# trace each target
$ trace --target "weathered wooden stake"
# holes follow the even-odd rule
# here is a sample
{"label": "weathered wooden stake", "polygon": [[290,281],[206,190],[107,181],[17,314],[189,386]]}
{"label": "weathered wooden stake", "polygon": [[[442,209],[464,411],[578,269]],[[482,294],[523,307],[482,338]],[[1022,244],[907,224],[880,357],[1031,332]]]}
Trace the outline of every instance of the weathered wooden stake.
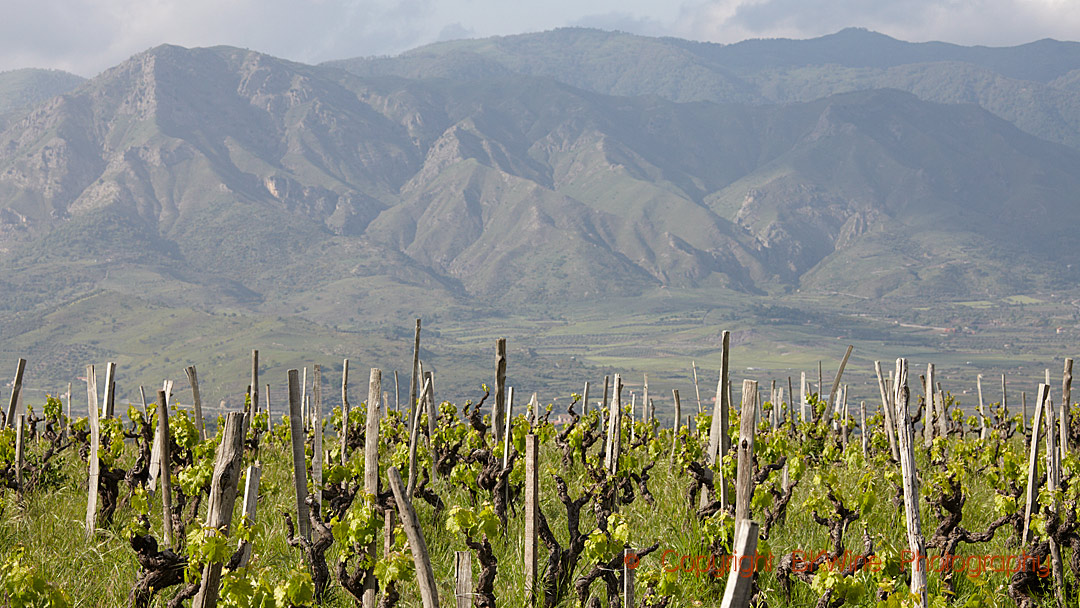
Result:
{"label": "weathered wooden stake", "polygon": [[681,404],[679,392],[677,389],[673,389],[674,412],[673,429],[673,438],[671,451],[669,459],[673,460],[676,450],[678,444],[678,440],[681,422]]}
{"label": "weathered wooden stake", "polygon": [[10,398],[6,416],[5,417],[5,426],[13,426],[18,406],[26,363],[26,359],[20,358],[17,364],[17,368],[12,387],[12,392]]}
{"label": "weathered wooden stake", "polygon": [[988,438],[988,428],[986,422],[984,403],[981,381],[982,381],[982,374],[977,374],[977,381],[978,411],[981,425],[980,428],[980,439],[984,441]]}
{"label": "weathered wooden stake", "polygon": [[[1056,445],[1055,436],[1058,430],[1055,423],[1054,408],[1052,402],[1049,398],[1044,402],[1045,409],[1046,443],[1047,451],[1046,455],[1047,487],[1052,494],[1058,489],[1061,480],[1060,461],[1060,453]],[[1062,562],[1060,547],[1056,540],[1051,535],[1048,539],[1051,555],[1052,570],[1055,586],[1055,592],[1059,608],[1065,607],[1063,584],[1064,586]],[[1060,511],[1060,503],[1055,496],[1051,505],[1051,516],[1055,518]]]}
{"label": "weathered wooden stake", "polygon": [[1073,358],[1065,358],[1062,387],[1062,394],[1059,419],[1060,421],[1060,455],[1062,460],[1067,456],[1070,449],[1069,440],[1069,429],[1070,421],[1072,370],[1073,362]]}
{"label": "weathered wooden stake", "polygon": [[[86,536],[88,540],[92,537],[96,530],[96,522],[99,476],[100,476],[99,448],[100,444],[100,432],[96,374],[93,365],[89,365],[86,370],[88,405],[88,413],[90,428],[90,443],[88,485],[88,496],[86,516],[85,520]],[[25,365],[24,360],[20,360],[20,368]],[[15,378],[19,379],[19,373]]]}
{"label": "weathered wooden stake", "polygon": [[429,385],[430,381],[426,381],[421,393],[420,399],[416,405],[412,427],[412,431],[410,434],[408,483],[407,488],[408,496],[412,496],[416,482],[416,454],[418,437],[420,420],[428,393]]}
{"label": "weathered wooden stake", "polygon": [[348,400],[348,389],[347,391],[349,368],[349,361],[346,357],[343,361],[343,368],[341,388],[341,393],[342,405],[341,412],[342,420],[340,432],[341,437],[340,456],[340,461],[343,467],[347,463],[348,455],[348,438],[349,416],[350,406]]}
{"label": "weathered wooden stake", "polygon": [[839,388],[843,372],[850,356],[853,350],[853,345],[849,345],[841,362],[831,388],[828,402],[826,403],[832,404],[836,397],[837,392]]}
{"label": "weathered wooden stake", "polygon": [[865,401],[860,401],[860,424],[861,446],[864,460],[868,458],[868,430],[866,424],[866,412]]}
{"label": "weathered wooden stake", "polygon": [[470,550],[465,551],[455,551],[455,560],[454,564],[455,576],[455,608],[472,608],[473,585],[472,574],[472,554]]}
{"label": "weathered wooden stake", "polygon": [[[504,470],[508,466],[509,455],[512,444],[512,421],[513,413],[514,391],[513,387],[509,387],[506,412],[505,416],[503,438],[503,453],[502,466]],[[497,421],[492,421],[492,424],[497,424]]]}
{"label": "weathered wooden stake", "polygon": [[[250,406],[250,410],[246,412],[247,414],[244,427],[244,436],[246,439],[247,431],[255,414],[257,414],[260,406],[259,383],[259,353],[257,349],[253,349],[251,353],[251,366],[250,383],[251,389]],[[201,413],[201,409],[198,413]]]}
{"label": "weathered wooden stake", "polygon": [[496,342],[496,390],[491,419],[496,443],[502,439],[502,428],[496,422],[503,419],[505,410],[506,388],[506,370],[507,366],[506,355],[506,338],[499,338]]}
{"label": "weathered wooden stake", "polygon": [[417,317],[415,325],[414,347],[410,385],[409,418],[410,435],[414,424],[414,420],[419,419],[416,415],[418,391],[420,381],[419,372],[419,358],[421,319]]}
{"label": "weathered wooden stake", "polygon": [[323,437],[323,423],[321,396],[321,366],[316,364],[313,368],[313,397],[312,412],[313,444],[312,471],[316,505],[321,507],[322,501],[323,469],[324,462]]}
{"label": "weathered wooden stake", "polygon": [[936,408],[934,407],[933,386],[934,364],[930,363],[927,367],[927,372],[924,381],[924,406],[925,410],[923,417],[924,445],[929,447],[932,443],[934,438],[934,430],[933,417],[936,413]]}
{"label": "weathered wooden stake", "polygon": [[305,501],[307,494],[307,470],[304,445],[305,441],[304,424],[301,405],[301,391],[299,373],[297,369],[290,369],[288,373],[289,407],[289,418],[294,474],[294,484],[297,509],[297,522],[301,535],[310,540],[311,534],[308,507]]}
{"label": "weathered wooden stake", "polygon": [[[243,501],[242,514],[244,524],[249,527],[254,524],[256,517],[259,487],[261,472],[261,464],[257,462],[247,467],[245,479],[245,488]],[[242,541],[241,546],[242,552],[239,564],[241,568],[246,567],[250,560],[252,552],[252,543]]]}
{"label": "weathered wooden stake", "polygon": [[15,454],[14,463],[17,489],[21,493],[23,489],[24,444],[24,429],[26,421],[25,415],[20,414],[16,421],[16,431]]}
{"label": "weathered wooden stake", "polygon": [[697,412],[700,414],[702,410],[697,371],[696,362],[692,360],[692,365],[694,384],[697,401]]}
{"label": "weathered wooden stake", "polygon": [[1037,392],[1037,396],[1033,413],[1031,438],[1029,444],[1029,456],[1024,523],[1021,543],[1021,547],[1026,547],[1031,539],[1030,521],[1032,513],[1038,508],[1037,500],[1039,481],[1037,474],[1037,464],[1040,436],[1042,431],[1041,422],[1045,402],[1048,396],[1049,386],[1045,384],[1039,384]]}
{"label": "weathered wooden stake", "polygon": [[[223,536],[229,536],[232,517],[242,465],[243,451],[243,427],[244,413],[232,412],[227,415],[221,444],[218,452],[213,475],[207,516],[206,527]],[[204,566],[201,586],[192,603],[192,608],[215,608],[217,601],[223,564],[219,562],[210,562]]]}
{"label": "weathered wooden stake", "polygon": [[159,390],[157,402],[158,424],[156,431],[159,448],[159,470],[158,474],[160,479],[163,510],[163,539],[166,547],[172,547],[175,539],[172,517],[171,472],[171,458],[168,428],[169,413],[165,390]]}
{"label": "weathered wooden stake", "polygon": [[[371,367],[369,375],[368,397],[366,405],[364,467],[364,494],[369,495],[377,495],[379,478],[378,457],[381,387],[381,369]],[[370,570],[364,581],[363,602],[364,608],[375,608],[376,604],[377,580]],[[376,559],[376,542],[374,538],[366,549],[373,563]]]}
{"label": "weathered wooden stake", "polygon": [[636,608],[634,588],[635,584],[636,565],[631,568],[630,563],[637,557],[630,547],[625,547],[623,551],[624,558],[622,567],[623,573],[623,608]]}
{"label": "weathered wooden stake", "polygon": [[896,426],[894,422],[894,409],[882,370],[880,361],[875,361],[875,372],[877,377],[884,415],[885,426],[885,430],[889,440],[890,450],[893,460],[899,461],[899,453],[896,438]]}
{"label": "weathered wooden stake", "polygon": [[103,415],[106,419],[114,417],[115,413],[115,376],[116,364],[113,362],[108,362],[106,368],[105,391],[103,407]]}
{"label": "weathered wooden stake", "polygon": [[753,571],[757,565],[757,547],[759,531],[759,525],[755,522],[748,520],[744,520],[736,523],[735,540],[731,570],[728,576],[721,605],[722,608],[745,608],[749,607],[753,591]]}
{"label": "weathered wooden stake", "polygon": [[919,517],[919,503],[920,497],[914,456],[912,424],[908,412],[909,392],[907,380],[907,359],[897,358],[893,402],[895,404],[905,508],[906,525],[909,549],[912,555],[916,556],[912,563],[911,593],[920,597],[920,606],[924,608],[928,606],[926,561],[926,550]]}
{"label": "weathered wooden stake", "polygon": [[736,526],[740,522],[748,520],[750,515],[750,502],[752,490],[754,441],[757,421],[755,416],[758,397],[758,385],[756,381],[744,380],[740,413],[740,436],[737,448],[737,466],[735,516]]}
{"label": "weathered wooden stake", "polygon": [[582,417],[587,416],[589,409],[588,401],[589,393],[589,383],[587,380],[585,383],[582,399]]}
{"label": "weathered wooden stake", "polygon": [[193,364],[185,369],[192,391],[194,414],[199,434],[200,441],[205,441],[206,438],[205,433],[204,419],[202,414],[201,399],[196,369]]}
{"label": "weathered wooden stake", "polygon": [[617,471],[621,444],[621,420],[622,416],[621,401],[621,392],[622,386],[621,375],[617,373],[614,378],[614,383],[609,410],[609,421],[606,444],[605,465],[610,476],[614,476]]}
{"label": "weathered wooden stake", "polygon": [[537,550],[539,509],[538,456],[538,445],[535,434],[529,433],[525,439],[525,484],[524,489],[525,511],[524,515],[525,523],[524,550],[525,588],[528,594],[528,605],[534,604],[538,596],[536,583],[538,555]]}
{"label": "weathered wooden stake", "polygon": [[712,464],[723,457],[730,448],[728,430],[728,420],[730,404],[727,399],[727,393],[726,388],[728,380],[728,358],[730,338],[730,332],[725,330],[722,334],[721,363],[721,371],[717,386],[710,432],[708,450],[705,457],[706,463]]}
{"label": "weathered wooden stake", "polygon": [[801,393],[800,414],[800,418],[804,423],[807,419],[808,399],[806,373],[801,371]]}
{"label": "weathered wooden stake", "polygon": [[422,601],[424,608],[438,608],[438,601],[437,588],[429,558],[426,542],[411,503],[410,497],[406,494],[403,482],[396,467],[390,467],[388,473],[390,485],[395,498],[397,509],[411,549]]}

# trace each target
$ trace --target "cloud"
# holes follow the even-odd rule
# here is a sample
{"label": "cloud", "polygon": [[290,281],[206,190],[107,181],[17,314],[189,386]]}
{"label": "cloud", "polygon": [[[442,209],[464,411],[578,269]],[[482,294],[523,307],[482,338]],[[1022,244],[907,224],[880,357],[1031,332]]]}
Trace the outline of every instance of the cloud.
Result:
{"label": "cloud", "polygon": [[429,0],[14,0],[14,6],[5,7],[5,18],[0,21],[0,70],[22,67],[51,67],[91,76],[137,52],[164,43],[192,46],[230,45],[245,47],[300,61],[314,62],[351,56],[398,52],[434,38],[439,28],[416,16],[428,13]]}
{"label": "cloud", "polygon": [[684,4],[680,16],[671,26],[673,34],[694,39],[728,43],[750,38],[786,37],[807,38],[833,33],[846,27],[863,27],[909,41],[940,40],[962,44],[981,44],[995,46],[1020,44],[1041,38],[1074,39],[1080,25],[1080,12],[1072,0],[900,0],[878,1],[856,0],[709,0]]}

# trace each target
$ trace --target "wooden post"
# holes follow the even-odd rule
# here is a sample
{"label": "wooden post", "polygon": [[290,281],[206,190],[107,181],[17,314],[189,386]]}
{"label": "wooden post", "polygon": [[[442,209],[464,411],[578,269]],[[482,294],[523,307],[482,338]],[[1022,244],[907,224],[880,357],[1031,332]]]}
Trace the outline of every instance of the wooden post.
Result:
{"label": "wooden post", "polygon": [[428,382],[426,382],[422,390],[420,400],[416,405],[410,438],[409,449],[409,464],[407,492],[410,498],[415,488],[416,480],[416,453],[419,429],[420,419],[423,409],[424,402],[428,393]]}
{"label": "wooden post", "polygon": [[736,526],[741,522],[750,519],[750,502],[752,490],[754,441],[756,428],[756,409],[758,398],[757,391],[758,385],[756,381],[744,380],[740,413],[740,436],[737,448],[737,466],[735,516]]}
{"label": "wooden post", "polygon": [[697,401],[697,410],[700,415],[702,408],[699,388],[698,381],[698,377],[696,365],[696,362],[692,360],[692,365],[694,384]]}
{"label": "wooden post", "polygon": [[14,464],[17,490],[21,493],[23,489],[24,444],[24,439],[25,415],[20,414],[16,421],[16,431],[15,454]]}
{"label": "wooden post", "polygon": [[349,369],[349,361],[346,357],[343,361],[343,368],[341,388],[341,399],[342,399],[340,436],[341,441],[340,452],[340,460],[342,467],[347,463],[348,455],[348,442],[349,414],[350,406],[348,400],[348,393],[347,389]]}
{"label": "wooden post", "polygon": [[[1058,489],[1061,480],[1060,461],[1060,453],[1056,445],[1055,436],[1058,430],[1055,423],[1054,408],[1052,402],[1048,397],[1044,403],[1045,410],[1046,444],[1047,451],[1046,455],[1047,487],[1051,494]],[[1049,544],[1056,595],[1059,608],[1064,608],[1063,572],[1060,546],[1051,535],[1048,539]],[[1055,497],[1051,506],[1053,518],[1061,511],[1059,501]]]}
{"label": "wooden post", "polygon": [[587,380],[585,383],[583,395],[582,400],[582,417],[587,416],[589,409],[588,403],[589,391],[589,383]]}
{"label": "wooden post", "polygon": [[621,404],[621,390],[622,386],[621,375],[617,373],[614,378],[614,383],[609,410],[609,422],[606,445],[605,466],[610,476],[614,476],[618,468],[618,459],[621,447],[621,419],[622,415]]}
{"label": "wooden post", "polygon": [[848,426],[849,414],[847,396],[847,385],[843,385],[839,399],[842,401],[842,414],[841,418],[842,432],[842,445],[846,448],[848,441]]}
{"label": "wooden post", "polygon": [[899,461],[899,453],[896,438],[896,426],[894,423],[894,407],[891,401],[889,393],[882,370],[880,361],[875,361],[875,372],[877,377],[884,415],[885,426],[885,430],[889,440],[890,450],[893,460]]}
{"label": "wooden post", "polygon": [[841,362],[831,388],[828,401],[827,403],[831,405],[834,401],[839,388],[843,372],[853,349],[853,345],[849,345]]}
{"label": "wooden post", "polygon": [[246,438],[247,430],[251,423],[253,417],[258,411],[260,403],[259,384],[259,350],[253,349],[251,353],[251,365],[250,384],[251,388],[250,411],[248,411],[244,427],[244,435]]}
{"label": "wooden post", "polygon": [[1060,423],[1060,455],[1062,460],[1067,456],[1070,449],[1069,442],[1069,431],[1070,419],[1072,370],[1073,358],[1066,358],[1064,364],[1060,411],[1059,419]]}
{"label": "wooden post", "polygon": [[535,434],[529,433],[525,438],[525,482],[524,489],[525,511],[524,515],[525,523],[524,552],[525,582],[525,588],[528,594],[528,604],[533,605],[538,597],[536,583],[538,555],[537,550],[539,505],[538,460],[538,445]]}
{"label": "wooden post", "polygon": [[[17,412],[17,408],[21,391],[23,379],[26,363],[26,359],[20,358],[17,364],[17,368],[12,387],[12,392],[10,398],[6,416],[5,417],[5,426],[13,426]],[[95,396],[95,404],[96,402],[96,394]]]}
{"label": "wooden post", "polygon": [[864,460],[868,458],[868,430],[866,424],[866,412],[865,401],[860,401],[860,424],[861,446]]}
{"label": "wooden post", "polygon": [[981,424],[980,429],[980,439],[984,441],[988,438],[988,430],[986,420],[983,395],[981,382],[982,378],[982,374],[977,374],[977,381],[978,410]]}
{"label": "wooden post", "polygon": [[301,419],[304,431],[306,432],[310,426],[310,403],[309,396],[307,392],[308,383],[307,382],[307,367],[305,366],[302,370],[300,399]]}
{"label": "wooden post", "polygon": [[801,396],[800,411],[801,421],[805,422],[807,419],[808,399],[806,373],[801,371]]}
{"label": "wooden post", "polygon": [[940,387],[940,382],[939,385],[939,389],[935,395],[935,402],[937,406],[938,416],[938,432],[940,437],[944,438],[948,438],[948,416],[945,401],[944,391]]}
{"label": "wooden post", "polygon": [[394,511],[390,509],[386,509],[384,512],[384,555],[388,555],[392,550],[394,543],[394,525],[395,527]]}
{"label": "wooden post", "polygon": [[[731,570],[728,576],[721,605],[722,608],[749,608],[753,591],[753,570],[756,566],[759,529],[758,523],[748,520],[736,521],[735,540]],[[750,565],[749,569],[744,566],[748,561]]]}
{"label": "wooden post", "polygon": [[[244,413],[232,412],[227,415],[213,474],[206,524],[206,528],[211,529],[224,536],[229,536],[233,510],[237,493],[243,455],[243,427]],[[223,564],[219,562],[210,562],[204,566],[200,589],[192,603],[192,608],[214,608],[217,602]]]}
{"label": "wooden post", "polygon": [[637,557],[630,547],[624,547],[623,552],[624,557],[622,566],[623,574],[623,608],[636,608],[634,591],[636,566],[632,567],[628,564]]}
{"label": "wooden post", "polygon": [[398,371],[394,370],[395,399],[395,411],[400,411],[400,397],[399,384]]}
{"label": "wooden post", "polygon": [[413,429],[414,421],[418,419],[416,415],[417,404],[419,375],[419,358],[421,319],[417,317],[415,325],[414,347],[410,385],[409,418],[409,429],[411,434]]}
{"label": "wooden post", "polygon": [[116,364],[113,362],[108,362],[106,368],[105,392],[103,408],[103,414],[105,419],[114,417],[115,413],[115,374]]}
{"label": "wooden post", "polygon": [[673,429],[673,438],[671,452],[669,459],[673,460],[678,443],[678,439],[681,422],[681,404],[679,392],[677,389],[673,389],[674,412]]}
{"label": "wooden post", "polygon": [[191,386],[193,401],[194,415],[199,433],[200,441],[206,441],[204,419],[202,413],[201,398],[196,369],[194,365],[186,367],[186,374]]}
{"label": "wooden post", "polygon": [[650,423],[654,416],[649,398],[648,374],[643,374],[642,405],[644,416],[644,422]]}
{"label": "wooden post", "polygon": [[[72,420],[72,384],[70,381],[67,386],[66,396],[66,400],[67,419],[64,425],[64,438],[66,438],[71,426]],[[143,403],[144,415],[146,412],[145,395],[143,398]],[[147,423],[149,423],[149,417],[147,414],[146,417]]]}
{"label": "wooden post", "polygon": [[1032,431],[1029,446],[1028,480],[1027,484],[1024,523],[1021,543],[1021,547],[1026,547],[1031,540],[1030,519],[1033,512],[1038,508],[1037,500],[1039,481],[1037,474],[1038,445],[1041,432],[1041,418],[1049,388],[1047,384],[1039,384],[1032,420]]}
{"label": "wooden post", "polygon": [[[90,539],[96,531],[96,520],[99,478],[100,474],[99,450],[100,444],[100,432],[96,374],[93,365],[88,365],[86,373],[87,382],[88,412],[90,431],[90,443],[88,485],[88,497],[85,523],[86,539]],[[26,364],[20,359],[20,370]],[[17,372],[16,380],[20,377]]]}
{"label": "wooden post", "polygon": [[728,432],[728,412],[730,405],[727,401],[727,395],[726,388],[728,380],[728,359],[730,332],[725,330],[722,334],[721,365],[721,372],[718,380],[710,432],[708,450],[705,457],[706,463],[710,465],[722,458],[730,448]]}
{"label": "wooden post", "polygon": [[324,454],[323,449],[323,421],[321,405],[321,366],[317,364],[313,366],[313,391],[312,418],[313,440],[312,475],[316,505],[321,509],[322,494]]}
{"label": "wooden post", "polygon": [[472,576],[471,551],[468,550],[464,551],[455,551],[455,560],[454,564],[455,576],[455,608],[472,608],[472,603],[473,587]]}
{"label": "wooden post", "polygon": [[172,547],[175,539],[172,517],[171,474],[171,459],[168,426],[169,414],[165,390],[159,390],[157,399],[158,425],[156,431],[159,448],[159,475],[161,486],[161,493],[163,509],[163,539],[166,547]]}
{"label": "wooden post", "polygon": [[928,607],[926,560],[926,550],[919,517],[919,490],[915,464],[912,426],[908,412],[909,392],[907,380],[907,359],[897,359],[893,401],[895,405],[905,508],[906,527],[910,554],[916,558],[912,560],[911,593],[920,597],[920,606],[924,608]]}
{"label": "wooden post", "polygon": [[[255,523],[257,507],[259,486],[261,474],[261,463],[255,463],[247,467],[245,479],[245,487],[242,511],[243,522],[246,526],[250,527]],[[248,541],[241,544],[242,553],[239,564],[240,568],[246,567],[250,560],[253,545]]]}
{"label": "wooden post", "polygon": [[1022,390],[1021,395],[1022,406],[1021,411],[1022,416],[1021,421],[1021,429],[1022,433],[1027,434],[1027,415],[1026,392]]}
{"label": "wooden post", "polygon": [[1008,407],[1007,403],[1006,380],[1004,372],[1001,376],[1002,404],[1003,415],[1004,419],[1008,420]]}
{"label": "wooden post", "polygon": [[496,422],[502,420],[505,412],[506,386],[506,369],[507,365],[506,356],[506,338],[499,338],[496,342],[496,388],[495,399],[491,419],[496,442],[497,444],[502,438],[502,429]]}
{"label": "wooden post", "polygon": [[[438,405],[435,400],[434,393],[434,376],[432,371],[424,371],[424,378],[427,386],[426,405],[428,415],[427,419],[428,433],[427,435],[429,443],[434,441],[436,430],[436,420],[439,414]],[[434,447],[431,443],[432,453],[432,463],[434,466]]]}
{"label": "wooden post", "polygon": [[305,442],[304,426],[301,408],[301,389],[298,369],[290,369],[288,373],[289,407],[289,419],[293,461],[295,494],[297,509],[297,523],[301,535],[310,540],[311,530],[308,512],[308,507],[305,501],[307,494],[307,471],[304,446]]}
{"label": "wooden post", "polygon": [[[366,407],[365,432],[364,471],[364,493],[368,495],[377,495],[379,478],[378,457],[381,387],[381,369],[371,367],[369,375],[369,383]],[[363,602],[364,608],[376,608],[377,580],[370,570],[364,581]],[[366,549],[373,563],[376,561],[376,542],[374,538]]]}
{"label": "wooden post", "polygon": [[[502,466],[504,470],[507,467],[509,459],[509,455],[512,444],[512,421],[513,411],[514,391],[513,387],[508,387],[508,396],[506,412],[504,424],[503,441],[503,453]],[[497,421],[492,421],[492,424],[497,424]]]}
{"label": "wooden post", "polygon": [[399,473],[396,467],[390,467],[388,473],[390,485],[395,498],[397,509],[411,549],[419,588],[424,608],[438,608],[438,601],[437,588],[429,558],[425,539],[409,497],[406,493]]}
{"label": "wooden post", "polygon": [[931,446],[934,436],[934,427],[932,419],[937,410],[934,406],[933,391],[933,382],[934,366],[931,362],[927,367],[927,372],[924,381],[924,404],[925,410],[923,417],[924,445]]}
{"label": "wooden post", "polygon": [[274,424],[271,406],[270,389],[270,384],[265,384],[265,406],[266,406],[268,433],[272,434],[273,430]]}

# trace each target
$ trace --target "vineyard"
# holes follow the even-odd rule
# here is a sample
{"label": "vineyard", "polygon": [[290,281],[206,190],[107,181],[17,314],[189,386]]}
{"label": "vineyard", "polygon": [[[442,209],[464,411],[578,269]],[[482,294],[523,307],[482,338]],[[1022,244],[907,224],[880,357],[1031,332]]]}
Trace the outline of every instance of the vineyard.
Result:
{"label": "vineyard", "polygon": [[[845,357],[831,382],[730,380],[726,335],[715,399],[670,394],[675,405],[674,424],[660,424],[647,389],[628,396],[619,374],[574,388],[565,410],[515,397],[506,384],[505,340],[497,342],[493,382],[458,402],[435,401],[434,379],[415,358],[408,400],[400,410],[383,401],[381,370],[371,369],[359,399],[346,361],[339,379],[289,370],[287,404],[271,404],[255,351],[244,409],[204,421],[195,367],[186,370],[195,403],[189,408],[173,404],[170,382],[125,412],[115,412],[115,367],[107,366],[101,389],[93,366],[86,370],[87,417],[71,417],[71,393],[20,407],[21,361],[0,438],[0,606],[161,606],[175,607],[424,606],[664,607],[693,606],[1075,606],[1080,592],[1080,459],[1080,412],[1070,412],[1071,359],[1054,399],[1048,378],[1011,410],[1004,392],[998,402],[980,402],[961,404],[935,380],[933,365],[917,369],[905,359],[876,369],[881,399],[849,404],[843,382]],[[324,413],[321,394],[340,379],[341,404]]]}

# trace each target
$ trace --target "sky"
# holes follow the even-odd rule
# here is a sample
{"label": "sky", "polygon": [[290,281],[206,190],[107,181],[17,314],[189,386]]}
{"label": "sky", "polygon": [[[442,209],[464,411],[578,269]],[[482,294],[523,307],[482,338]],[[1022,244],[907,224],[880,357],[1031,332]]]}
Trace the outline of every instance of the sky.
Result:
{"label": "sky", "polygon": [[909,41],[939,40],[969,45],[1009,46],[1044,38],[1075,41],[1080,35],[1080,3],[1075,0],[550,0],[540,3],[517,0],[0,0],[0,71],[26,67],[63,69],[88,78],[136,53],[164,43],[192,46],[232,45],[306,63],[360,56],[391,55],[434,41],[540,31],[567,26],[583,26],[730,44],[748,38],[807,38],[828,34],[850,26],[864,27]]}

